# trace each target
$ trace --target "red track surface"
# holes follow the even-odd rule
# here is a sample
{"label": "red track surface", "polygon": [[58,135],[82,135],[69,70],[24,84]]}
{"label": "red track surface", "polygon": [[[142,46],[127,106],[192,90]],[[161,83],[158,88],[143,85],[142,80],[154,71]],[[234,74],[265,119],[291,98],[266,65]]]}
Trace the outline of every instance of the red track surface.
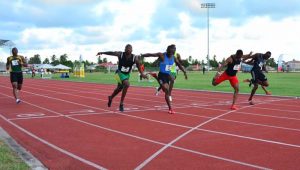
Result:
{"label": "red track surface", "polygon": [[255,96],[256,105],[251,106],[246,103],[248,95],[239,95],[238,110],[234,111],[228,110],[233,94],[173,90],[173,105],[176,115],[168,115],[163,95],[154,96],[154,90],[150,88],[130,87],[125,102],[125,112],[121,113],[117,110],[120,98],[116,97],[111,108],[107,108],[107,96],[110,95],[115,86],[98,84],[26,79],[21,93],[22,103],[17,105],[12,97],[11,86],[7,77],[0,77],[0,125],[20,144],[28,150],[50,169],[141,169],[258,169],[299,169],[300,165],[300,101],[295,99],[264,96]]}

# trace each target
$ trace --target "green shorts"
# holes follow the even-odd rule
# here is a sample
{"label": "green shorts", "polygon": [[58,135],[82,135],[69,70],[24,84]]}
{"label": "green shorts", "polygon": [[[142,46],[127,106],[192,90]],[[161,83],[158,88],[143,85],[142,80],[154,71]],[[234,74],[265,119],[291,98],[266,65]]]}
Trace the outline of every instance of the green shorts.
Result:
{"label": "green shorts", "polygon": [[175,80],[177,76],[177,73],[175,72],[170,72],[170,74]]}
{"label": "green shorts", "polygon": [[115,77],[116,81],[120,84],[122,84],[123,81],[127,79],[129,80],[130,76],[130,74],[125,74],[121,72],[117,72],[115,75]]}

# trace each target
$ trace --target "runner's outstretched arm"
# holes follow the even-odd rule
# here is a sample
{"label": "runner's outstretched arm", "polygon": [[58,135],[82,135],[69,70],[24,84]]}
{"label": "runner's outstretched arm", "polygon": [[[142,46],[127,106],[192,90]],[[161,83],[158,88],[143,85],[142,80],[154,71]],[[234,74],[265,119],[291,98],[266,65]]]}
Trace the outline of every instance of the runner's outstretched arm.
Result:
{"label": "runner's outstretched arm", "polygon": [[122,52],[120,51],[109,51],[105,52],[98,52],[96,56],[100,56],[104,54],[105,55],[118,56],[120,56]]}

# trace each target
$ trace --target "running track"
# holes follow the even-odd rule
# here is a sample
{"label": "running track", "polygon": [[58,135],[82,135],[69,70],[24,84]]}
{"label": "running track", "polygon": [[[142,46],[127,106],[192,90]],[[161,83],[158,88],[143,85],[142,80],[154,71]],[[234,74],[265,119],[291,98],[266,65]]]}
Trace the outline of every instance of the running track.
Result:
{"label": "running track", "polygon": [[300,165],[300,101],[292,98],[283,98],[268,96],[256,96],[256,105],[251,106],[246,103],[248,95],[239,95],[238,103],[239,109],[235,111],[229,110],[232,94],[175,90],[173,94],[173,105],[176,114],[172,115],[168,114],[163,95],[154,96],[154,88],[130,87],[125,102],[125,112],[119,113],[118,108],[120,96],[116,97],[111,108],[107,108],[107,96],[111,93],[115,86],[98,84],[69,82],[49,80],[25,79],[21,96],[23,103],[16,105],[12,95],[9,77],[0,77],[0,125],[20,144],[28,150],[46,166],[51,169],[206,169],[299,169]]}

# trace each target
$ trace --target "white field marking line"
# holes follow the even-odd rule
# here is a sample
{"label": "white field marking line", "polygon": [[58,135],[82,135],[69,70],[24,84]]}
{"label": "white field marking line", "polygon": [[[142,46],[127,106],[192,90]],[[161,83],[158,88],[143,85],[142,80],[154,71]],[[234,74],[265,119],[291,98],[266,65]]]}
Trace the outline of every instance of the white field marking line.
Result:
{"label": "white field marking line", "polygon": [[[90,97],[83,96],[81,95],[77,95],[70,93],[61,92],[57,94],[64,94],[72,96],[84,98],[98,100],[96,101],[100,100],[98,101],[103,101],[107,102],[108,101],[100,98]],[[125,104],[128,105],[137,106],[145,108],[150,108],[148,107],[142,106],[130,104]],[[141,99],[126,97],[127,98],[137,100],[143,100],[145,99]],[[32,89],[37,89],[39,88],[35,88],[29,87]],[[45,90],[44,88],[44,91],[53,91],[51,90]],[[148,100],[144,100],[147,101],[152,102],[154,101]],[[30,91],[29,93],[31,93]]]}
{"label": "white field marking line", "polygon": [[[239,110],[235,113],[238,114],[243,114],[252,115],[266,117],[270,117],[282,119],[298,120],[300,120],[299,118],[288,117],[280,116],[271,115],[259,114],[251,113],[240,111]],[[219,109],[206,107],[198,106],[194,106],[192,107],[206,109],[210,110],[221,111],[227,111],[224,109]]]}
{"label": "white field marking line", "polygon": [[[27,120],[36,119],[40,119],[53,118],[64,117],[67,115],[59,115],[57,116],[47,116],[35,117],[19,118],[12,118],[7,120]],[[106,112],[98,113],[94,112],[96,113],[89,113],[73,114],[69,114],[66,116],[84,116],[95,115],[99,115],[112,113],[114,112]]]}
{"label": "white field marking line", "polygon": [[[220,118],[216,120],[219,120],[228,122],[232,122],[242,124],[252,125],[256,126],[260,126],[264,127],[273,128],[286,130],[295,131],[299,131],[300,133],[300,129],[290,128],[280,126],[276,126],[263,124],[254,123],[250,122],[238,121],[229,119]],[[206,118],[209,119],[213,117],[210,116],[203,116],[199,115],[191,114],[180,112],[176,112],[176,114],[180,114],[194,117]]]}
{"label": "white field marking line", "polygon": [[[142,117],[130,115],[125,114],[117,112],[113,112],[120,115],[128,116],[129,117],[133,117],[138,119],[147,120],[153,122],[164,124],[180,127],[184,128],[191,129],[192,127],[181,125],[173,123],[166,122],[162,121],[155,120]],[[46,110],[63,116],[74,120],[76,119],[68,116],[69,115],[64,115],[60,113],[53,111],[49,109],[44,108],[39,106],[37,106],[33,104],[30,105],[33,105],[44,110]],[[270,143],[283,144],[281,145],[290,146],[294,146],[291,144],[283,143],[274,141],[270,141]],[[258,141],[262,141],[267,142],[268,140],[261,139],[257,138],[251,138],[253,139],[257,139]],[[240,135],[231,134],[233,135],[231,136],[236,136],[236,137]],[[245,136],[246,139],[250,139],[250,137],[247,137]],[[251,106],[245,106],[247,107],[251,107],[254,105],[249,105]],[[229,111],[229,113],[231,112],[235,112],[233,111]],[[29,102],[25,102],[28,104],[29,104]],[[224,112],[223,116],[225,114]],[[239,136],[242,137],[244,136]],[[159,110],[158,108],[157,110]]]}
{"label": "white field marking line", "polygon": [[[66,94],[79,97],[87,98],[91,99],[95,99],[103,101],[107,101],[105,100],[91,97],[88,97],[77,95],[72,94],[68,93],[60,93],[62,94]],[[142,100],[151,102],[164,103],[162,102],[150,100],[141,99],[129,97],[126,98],[137,100]],[[149,108],[151,106],[147,107],[137,105],[133,105],[139,107]],[[225,105],[225,102],[224,104],[222,100],[220,104],[214,104],[217,105]],[[45,90],[46,89],[34,88],[33,89]],[[73,90],[69,89],[67,90],[76,91],[81,91],[79,90]],[[245,103],[249,103],[247,102],[242,102],[240,103],[237,104]],[[65,88],[57,88],[60,89],[64,89],[65,91]],[[46,91],[50,91],[55,92],[51,90],[46,90]],[[101,94],[99,93],[100,95],[104,95],[101,93]],[[191,101],[195,101],[193,100],[188,100]],[[58,85],[53,85],[56,86]],[[85,92],[88,93],[90,92]],[[134,104],[129,104],[132,105]],[[31,86],[30,88],[32,88]]]}
{"label": "white field marking line", "polygon": [[[92,97],[88,97],[80,95],[75,95],[71,93],[65,93],[62,92],[58,94],[66,94],[72,96],[84,98],[98,100],[103,101],[107,101],[102,99]],[[161,104],[165,104],[164,102],[149,100],[134,98],[127,97],[130,99],[139,100],[144,100],[150,102],[155,102]],[[144,106],[132,104],[127,103],[129,104],[125,104],[128,105],[138,107],[147,108],[147,109],[151,107],[152,106]],[[207,104],[205,105],[210,106],[214,104],[209,104],[211,105],[204,103],[202,104]],[[43,90],[46,91],[53,91],[51,90]],[[222,104],[218,104],[221,105],[225,105],[226,103]],[[38,88],[34,88],[32,89],[36,89]],[[187,104],[183,104],[181,105],[185,105]],[[28,91],[23,91],[26,92]],[[32,92],[27,92],[30,93]],[[61,100],[63,100],[62,98]]]}
{"label": "white field marking line", "polygon": [[300,111],[290,110],[289,110],[275,109],[263,107],[258,107],[260,108],[254,108],[256,109],[269,110],[273,111],[271,110],[275,111],[279,111],[288,112],[293,112],[300,113]]}
{"label": "white field marking line", "polygon": [[263,142],[268,143],[280,145],[291,147],[298,148],[300,148],[300,145],[286,143],[274,141],[257,138],[244,136],[243,136],[229,133],[217,131],[211,130],[200,128],[199,128],[196,130],[203,131],[213,133],[219,134],[227,136],[235,137],[240,138],[251,140]]}
{"label": "white field marking line", "polygon": [[[237,110],[232,110],[227,112],[212,118],[213,119],[206,120],[208,121],[203,122],[189,130],[184,133],[180,135],[163,147],[153,154],[143,162],[134,169],[139,170],[146,166],[149,163],[155,158],[159,155],[165,150],[172,145],[181,139],[195,130],[206,124],[207,124],[221,117],[229,114]],[[242,108],[252,107],[253,105],[249,106],[246,106]]]}
{"label": "white field marking line", "polygon": [[[221,160],[237,164],[252,167],[262,169],[268,169],[268,168],[252,164],[247,163],[226,158],[213,155],[200,152],[184,148],[171,145],[170,147],[178,149],[184,151],[200,155],[204,156]],[[142,137],[141,137],[127,133],[115,130],[97,125],[80,120],[76,119],[73,120],[78,121],[84,124],[85,124],[99,128],[104,129],[111,132],[117,133],[122,135],[127,136],[134,138],[135,138],[152,143],[154,143],[160,145],[167,146],[167,144]],[[71,119],[73,119],[72,117]]]}
{"label": "white field marking line", "polygon": [[[113,88],[115,88],[115,85],[113,84],[104,84],[92,82],[79,81],[75,81],[59,80],[59,81],[72,84],[79,83],[95,85],[91,87],[99,88],[103,88],[103,86],[107,86]],[[174,88],[173,88],[174,89],[178,90],[178,92],[180,92],[184,93],[184,91],[195,92],[205,92],[210,93],[225,94],[229,94],[233,92],[216,91],[208,90],[186,89]],[[270,98],[284,98],[293,99],[296,97],[300,97],[300,96],[281,96],[277,95],[267,96],[264,94],[256,94],[256,96],[258,96]],[[56,83],[56,85],[58,81],[57,80],[41,79],[35,79],[34,81],[42,82],[47,81],[52,83]],[[153,86],[139,86],[131,85],[132,87],[141,88],[153,88]],[[238,94],[245,95],[251,95],[248,93],[240,93]],[[202,94],[205,95],[211,95],[209,94]],[[85,87],[79,86],[80,87],[84,88]],[[101,85],[102,87],[99,86]]]}
{"label": "white field marking line", "polygon": [[[85,98],[98,100],[105,101],[107,100],[105,100],[92,97],[87,97],[79,95],[76,95],[68,93],[64,93],[60,92],[60,93],[57,92],[57,94],[65,94],[72,96],[80,97]],[[228,104],[225,102],[224,104],[223,101],[221,101],[221,103],[214,104],[202,103],[205,104],[208,106],[219,105],[224,105]],[[148,108],[151,106],[143,106],[132,104],[127,104],[130,105],[138,107]],[[38,88],[34,88],[30,87],[33,89],[37,89],[47,91],[55,92],[56,91],[42,89]],[[151,100],[145,100],[151,102],[156,102],[162,104],[164,104],[164,102],[155,101]],[[128,97],[128,98],[136,100],[143,100],[145,99],[132,98]],[[236,103],[238,104],[247,103],[249,102],[239,102],[241,103]],[[183,104],[181,105],[185,105],[187,104]],[[29,93],[31,93],[30,91]],[[62,98],[61,100],[63,100]]]}
{"label": "white field marking line", "polygon": [[92,167],[103,170],[106,170],[106,168],[105,168],[100,165],[94,163],[76,155],[55,145],[39,137],[23,128],[18,125],[7,119],[1,114],[0,113],[0,117],[5,121],[18,129],[26,134],[50,147],[71,157],[84,163]]}
{"label": "white field marking line", "polygon": [[[79,90],[73,89],[65,89],[65,87],[55,84],[56,85],[52,85],[50,86],[58,89],[60,89],[69,90],[78,92],[82,92],[82,88],[80,89],[76,88]],[[153,95],[155,94],[153,93],[145,93],[145,91],[143,91],[143,94],[139,93],[135,92],[137,93],[132,93],[133,95],[142,96],[151,96],[158,97]],[[197,98],[201,100],[206,99],[218,99],[220,98],[214,97],[209,97],[197,96],[193,96],[194,99]],[[87,90],[88,91],[84,93],[90,93],[94,94],[105,95],[102,93],[108,91],[106,90],[101,90],[99,89],[96,93],[94,92],[89,92],[88,88]],[[184,99],[182,99],[182,97],[186,97],[186,95],[176,95],[177,98],[181,100],[191,101],[195,101],[194,100],[190,100],[186,98]],[[31,88],[33,88],[32,86],[35,86],[31,84]],[[35,87],[41,87],[37,85],[36,85]],[[209,96],[208,94],[207,96]],[[144,95],[145,94],[147,95]]]}
{"label": "white field marking line", "polygon": [[[97,110],[108,111],[110,110],[106,110],[104,109],[98,108],[91,106],[86,105],[78,103],[77,103],[70,101],[65,100],[53,97],[48,96],[35,93],[34,93],[27,91],[24,90],[21,92],[26,93],[32,94],[34,95],[43,97],[55,100],[62,101],[64,102],[73,104],[86,107],[92,108]],[[6,86],[5,88],[7,88]]]}
{"label": "white field marking line", "polygon": [[[142,137],[134,135],[116,130],[93,124],[88,122],[83,121],[72,117],[66,116],[65,117],[84,124],[98,128],[102,129],[119,134],[130,137],[156,144],[163,145],[163,146],[167,145],[167,144],[149,139]],[[209,154],[196,151],[180,147],[174,146],[170,146],[170,147],[178,149],[184,151],[200,155],[208,157],[225,161],[230,162],[241,165],[257,168],[262,169],[267,169],[267,168],[255,165],[254,164],[250,164],[243,162],[230,159]],[[57,113],[55,114],[61,115],[63,115],[55,111],[35,105],[29,102],[25,102],[28,104],[50,112]],[[5,117],[0,114],[0,116],[5,118]],[[167,123],[169,124],[173,124],[173,123]],[[180,126],[175,124],[173,125]],[[12,123],[14,122],[10,122],[8,123]],[[28,133],[32,134],[29,132],[28,132]],[[190,127],[185,127],[188,128]],[[24,130],[26,131],[25,128]],[[16,126],[18,126],[17,124]],[[184,127],[183,125],[182,127]],[[33,133],[32,135],[34,135]],[[45,142],[47,142],[46,140]]]}

